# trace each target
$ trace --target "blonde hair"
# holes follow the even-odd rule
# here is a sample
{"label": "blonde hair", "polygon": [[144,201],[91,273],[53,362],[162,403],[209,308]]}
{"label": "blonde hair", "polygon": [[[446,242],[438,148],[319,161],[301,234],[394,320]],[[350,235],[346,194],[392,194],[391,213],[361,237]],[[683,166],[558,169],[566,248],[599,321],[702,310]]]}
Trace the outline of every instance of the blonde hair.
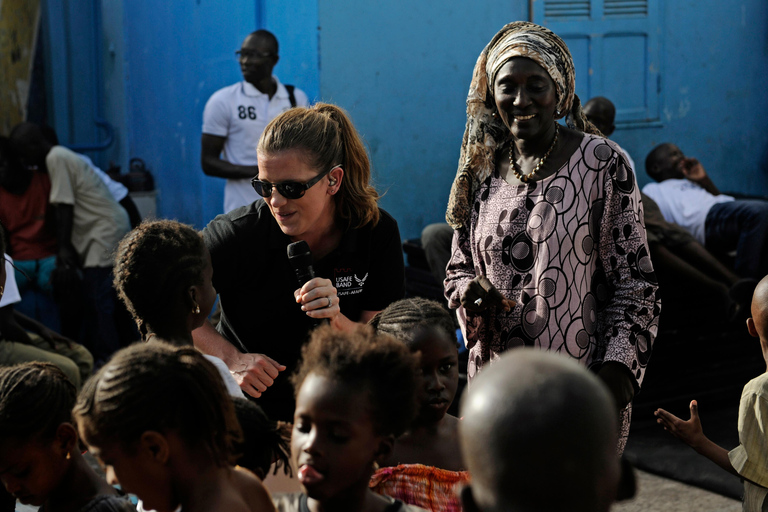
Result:
{"label": "blonde hair", "polygon": [[345,171],[338,193],[334,195],[338,218],[346,223],[347,228],[359,228],[371,223],[374,227],[378,222],[380,215],[377,203],[379,194],[371,184],[370,163],[363,142],[345,111],[334,105],[323,103],[318,103],[310,107],[298,107],[287,110],[270,122],[262,133],[256,151],[265,154],[273,154],[293,149],[303,151],[309,159],[307,163],[321,172],[340,165]]}

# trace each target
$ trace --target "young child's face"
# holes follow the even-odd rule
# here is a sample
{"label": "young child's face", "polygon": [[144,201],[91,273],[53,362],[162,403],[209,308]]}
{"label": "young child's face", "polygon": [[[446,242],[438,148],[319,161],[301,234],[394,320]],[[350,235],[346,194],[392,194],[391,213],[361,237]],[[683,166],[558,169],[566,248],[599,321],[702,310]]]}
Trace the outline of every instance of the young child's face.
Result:
{"label": "young child's face", "polygon": [[376,435],[370,412],[370,397],[366,389],[352,389],[343,383],[311,372],[301,385],[297,398],[291,444],[292,456],[298,470],[298,479],[309,497],[322,502],[342,495],[350,489],[367,488],[373,469],[373,463],[380,455],[384,437]]}
{"label": "young child's face", "polygon": [[[97,446],[91,443],[87,443],[90,451],[101,463],[106,474],[106,480],[111,485],[119,485],[123,491],[136,495],[143,501],[145,510],[168,511],[174,510],[176,506],[170,502],[170,494],[161,479],[157,478],[154,465],[149,464],[145,456],[140,449],[133,450],[127,448],[116,442],[112,442]],[[81,430],[81,436],[85,433]]]}
{"label": "young child's face", "polygon": [[420,365],[422,377],[422,385],[418,395],[420,407],[418,415],[419,420],[429,422],[436,422],[443,418],[454,399],[457,390],[459,377],[458,368],[458,350],[455,344],[441,332],[435,329],[428,329],[419,334],[409,346],[413,352],[420,351]]}
{"label": "young child's face", "polygon": [[26,442],[15,439],[9,439],[0,443],[0,479],[8,492],[22,503],[28,505],[39,506],[43,504],[51,493],[59,486],[67,466],[66,461],[66,454],[63,450],[59,449],[55,440],[45,441],[34,439]]}

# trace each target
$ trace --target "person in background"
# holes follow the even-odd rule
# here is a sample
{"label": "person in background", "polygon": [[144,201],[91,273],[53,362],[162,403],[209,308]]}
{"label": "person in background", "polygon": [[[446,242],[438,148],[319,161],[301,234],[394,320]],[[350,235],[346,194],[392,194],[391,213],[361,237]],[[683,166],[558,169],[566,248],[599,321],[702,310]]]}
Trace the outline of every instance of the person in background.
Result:
{"label": "person in background", "polygon": [[[93,358],[86,348],[59,334],[36,321],[16,311],[14,307],[21,299],[16,283],[12,259],[6,254],[0,262],[0,273],[5,281],[0,281],[0,304],[0,366],[11,366],[26,362],[37,361],[50,362],[62,370],[78,390],[90,375],[93,368]],[[3,255],[4,243],[0,233],[0,255]]]}
{"label": "person in background", "polygon": [[617,427],[613,398],[601,380],[562,354],[544,353],[527,347],[503,353],[496,363],[479,375],[463,398],[461,406],[460,440],[462,452],[472,478],[460,495],[465,512],[558,512],[566,510],[574,512],[608,512],[616,498],[622,478],[620,462],[615,450]]}
{"label": "person in background", "polygon": [[[704,248],[690,233],[681,227],[665,220],[658,205],[649,197],[641,191],[642,209],[649,249],[660,284],[660,293],[666,305],[662,319],[664,327],[684,326],[688,328],[699,326],[706,328],[726,323],[739,318],[748,311],[756,281],[752,279],[741,279]],[[615,105],[606,97],[594,97],[587,102],[584,109],[585,115],[602,133],[606,138],[611,136],[615,128]],[[634,164],[628,153],[623,151],[634,171]]]}
{"label": "person in background", "polygon": [[731,251],[736,250],[734,269],[738,276],[759,280],[768,273],[768,201],[753,199],[738,199],[721,193],[710,178],[703,166],[697,159],[686,157],[675,144],[665,143],[655,147],[646,158],[646,173],[656,182],[646,184],[642,191],[657,203],[665,219],[682,227],[695,237],[698,242],[716,255],[723,255]]}
{"label": "person in background", "polygon": [[57,248],[56,269],[52,276],[54,287],[66,291],[82,284],[85,307],[86,345],[94,356],[97,366],[107,360],[121,345],[116,316],[116,295],[112,285],[112,252],[121,238],[129,231],[130,225],[127,213],[114,199],[104,183],[81,157],[66,148],[52,145],[45,137],[39,126],[31,123],[21,123],[12,130],[10,138],[24,165],[47,170],[51,185],[49,200],[55,212]]}
{"label": "person in background", "polygon": [[[584,117],[575,89],[574,65],[569,51],[562,39],[548,29],[529,22],[514,22],[503,27],[483,50],[475,67],[467,101],[467,122],[456,179],[453,184],[446,217],[455,230],[452,254],[447,270],[445,294],[451,308],[457,308],[469,350],[468,377],[470,381],[505,351],[525,346],[565,353],[597,373],[612,393],[623,430],[617,448],[621,453],[629,432],[632,399],[642,383],[657,332],[660,307],[657,283],[640,214],[641,203],[635,177],[620,148],[606,138]],[[565,116],[568,128],[556,122]]]}
{"label": "person in background", "polygon": [[44,169],[33,169],[23,166],[9,139],[0,136],[0,222],[5,232],[8,248],[7,252],[14,258],[14,265],[20,270],[14,275],[22,297],[21,312],[54,330],[62,332],[70,337],[77,337],[79,333],[79,324],[70,321],[70,317],[62,314],[54,297],[52,277],[56,268],[57,242],[53,210],[48,206],[51,187],[50,180]]}
{"label": "person in background", "polygon": [[[272,120],[263,133],[258,146],[259,173],[252,186],[264,198],[214,219],[203,231],[204,240],[210,252],[214,271],[213,282],[220,296],[221,320],[216,329],[208,322],[193,332],[194,344],[204,352],[222,358],[245,392],[254,397],[270,418],[289,422],[293,416],[293,391],[287,377],[295,368],[310,330],[323,321],[340,330],[354,330],[404,294],[404,269],[401,237],[395,220],[378,206],[379,195],[371,183],[370,163],[364,145],[347,114],[337,106],[320,103],[308,108],[294,107]],[[290,243],[306,242],[316,277],[300,284],[286,252]]]}
{"label": "person in background", "polygon": [[124,494],[108,484],[103,477],[97,474],[81,453],[80,439],[72,418],[72,411],[76,398],[76,389],[59,368],[50,363],[34,362],[0,369],[0,478],[6,490],[22,503],[48,511],[64,510],[96,512],[134,512],[135,508]]}
{"label": "person in background", "polygon": [[143,511],[173,512],[180,507],[184,511],[274,512],[269,493],[258,478],[249,471],[233,468],[233,444],[243,436],[234,411],[219,373],[211,363],[192,347],[175,347],[166,343],[136,344],[121,350],[86,383],[73,409],[78,431],[91,452],[103,463],[108,480],[141,499]]}
{"label": "person in background", "polygon": [[258,196],[251,187],[250,180],[258,174],[256,147],[261,134],[269,122],[282,112],[292,107],[309,105],[307,94],[291,85],[283,85],[272,72],[279,59],[278,42],[275,36],[266,30],[257,30],[246,37],[237,55],[244,80],[219,90],[211,96],[204,109],[201,145],[201,165],[205,175],[227,179],[224,195],[224,213],[257,200]]}
{"label": "person in background", "polygon": [[[764,373],[748,382],[743,389],[739,409],[738,427],[740,444],[730,452],[710,440],[704,433],[703,428],[698,412],[697,400],[690,401],[690,419],[686,421],[661,408],[654,412],[657,422],[673,435],[725,470],[741,478],[744,484],[743,511],[748,512],[762,512],[768,505],[768,463],[768,439],[765,434],[768,427],[768,373]],[[748,333],[759,340],[763,358],[768,366],[768,277],[764,277],[758,284],[755,290],[751,307],[751,317],[746,321]]]}
{"label": "person in background", "polygon": [[[130,196],[128,188],[121,183],[112,179],[109,175],[93,163],[89,157],[83,154],[78,154],[107,186],[112,196],[125,210],[129,217],[131,228],[135,228],[141,221],[141,216],[136,205]],[[41,128],[46,139],[54,146],[59,145],[59,140],[56,131],[51,127],[47,125],[42,125]]]}

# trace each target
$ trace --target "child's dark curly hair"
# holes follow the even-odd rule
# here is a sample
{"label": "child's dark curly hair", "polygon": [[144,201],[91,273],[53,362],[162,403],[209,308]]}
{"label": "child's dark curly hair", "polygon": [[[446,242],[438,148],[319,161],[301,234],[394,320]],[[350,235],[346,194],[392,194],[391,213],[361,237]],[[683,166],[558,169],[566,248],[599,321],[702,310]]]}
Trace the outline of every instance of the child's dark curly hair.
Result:
{"label": "child's dark curly hair", "polygon": [[314,330],[309,341],[302,350],[302,361],[297,371],[291,378],[297,395],[306,377],[312,373],[342,382],[352,389],[367,390],[370,395],[371,412],[375,429],[379,435],[392,435],[399,436],[407,429],[415,415],[417,406],[416,394],[418,375],[417,357],[410,352],[405,345],[389,336],[377,334],[368,326],[362,326],[353,332],[341,332],[329,326],[321,326]]}
{"label": "child's dark curly hair", "polygon": [[439,302],[418,297],[414,297],[396,301],[374,316],[369,323],[377,333],[388,334],[410,346],[422,328],[434,328],[444,333],[447,338],[457,345],[457,338],[453,320],[449,312]]}
{"label": "child's dark curly hair", "polygon": [[116,290],[135,320],[143,337],[147,334],[146,324],[154,326],[172,321],[178,311],[191,311],[194,306],[185,292],[190,286],[202,284],[204,271],[207,265],[205,246],[200,233],[191,227],[172,220],[157,220],[142,223],[124,237],[117,247],[114,270],[114,283]]}
{"label": "child's dark curly hair", "polygon": [[241,442],[242,434],[230,399],[218,370],[194,347],[177,347],[158,341],[150,344],[139,343],[118,351],[111,360],[86,382],[72,412],[86,441],[97,446],[113,443],[128,449],[147,431],[167,432],[174,431],[191,447],[204,447],[215,464],[222,466],[230,462],[234,444]]}
{"label": "child's dark curly hair", "polygon": [[0,368],[0,439],[30,439],[38,435],[47,440],[53,438],[60,424],[72,421],[72,411],[77,393],[74,385],[58,367],[52,364],[43,362],[31,362],[9,367]]}
{"label": "child's dark curly hair", "polygon": [[285,475],[291,476],[289,439],[285,435],[284,428],[277,422],[271,421],[261,407],[246,398],[234,397],[233,402],[234,408],[243,433],[243,441],[235,450],[240,454],[237,460],[237,464],[253,471],[262,479],[268,475],[271,465],[275,462],[274,475],[282,467]]}

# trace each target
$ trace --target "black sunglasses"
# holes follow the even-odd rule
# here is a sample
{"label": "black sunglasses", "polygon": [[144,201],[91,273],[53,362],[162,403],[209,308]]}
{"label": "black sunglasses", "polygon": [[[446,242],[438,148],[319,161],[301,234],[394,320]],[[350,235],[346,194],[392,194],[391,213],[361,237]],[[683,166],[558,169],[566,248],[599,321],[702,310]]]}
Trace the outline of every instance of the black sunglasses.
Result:
{"label": "black sunglasses", "polygon": [[272,194],[274,187],[285,199],[298,199],[302,197],[306,191],[317,183],[330,172],[335,169],[340,167],[340,165],[336,165],[320,173],[309,181],[303,183],[295,181],[285,181],[278,183],[272,183],[258,179],[258,175],[251,180],[251,184],[255,191],[263,198],[269,198]]}

